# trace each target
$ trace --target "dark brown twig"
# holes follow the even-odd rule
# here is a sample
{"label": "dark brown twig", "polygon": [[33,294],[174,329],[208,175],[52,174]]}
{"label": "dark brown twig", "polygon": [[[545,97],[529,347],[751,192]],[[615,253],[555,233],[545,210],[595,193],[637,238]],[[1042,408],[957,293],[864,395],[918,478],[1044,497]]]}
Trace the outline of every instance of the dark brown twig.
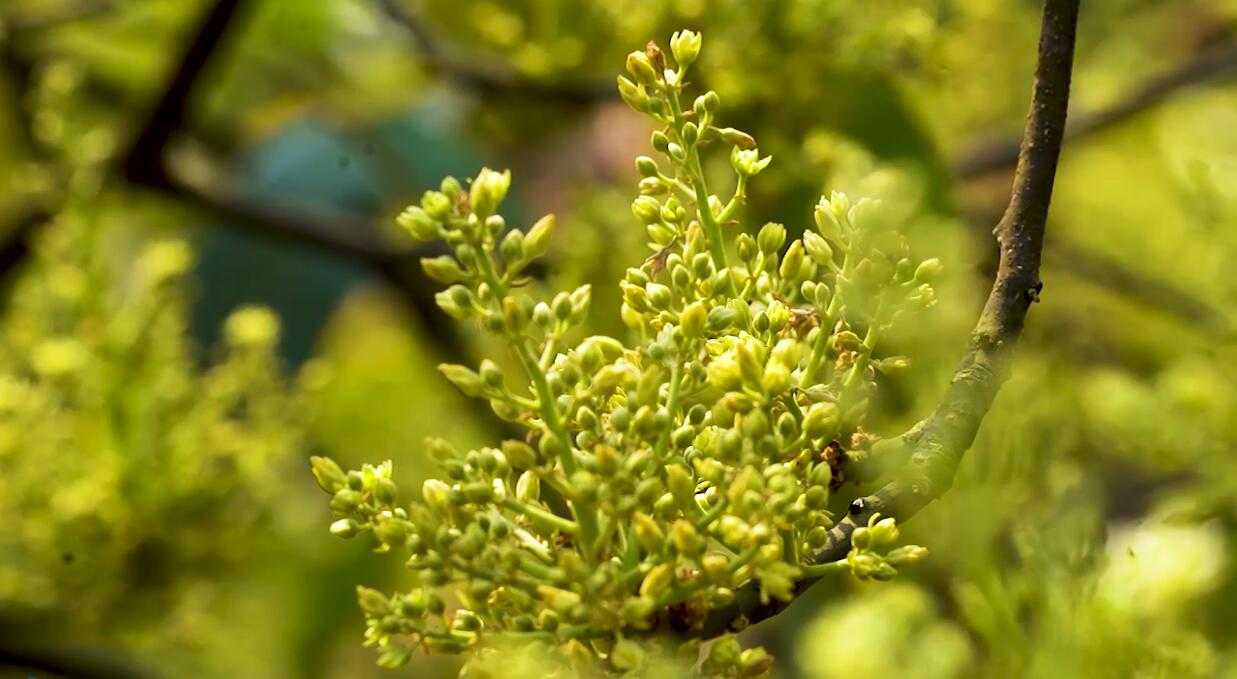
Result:
{"label": "dark brown twig", "polygon": [[136,184],[160,187],[167,184],[165,157],[171,137],[184,126],[191,96],[209,61],[235,19],[242,4],[241,0],[217,0],[204,15],[187,50],[179,61],[173,75],[169,80],[122,161],[125,177]]}
{"label": "dark brown twig", "polygon": [[27,673],[44,673],[68,679],[153,679],[155,675],[131,665],[124,660],[111,654],[47,646],[17,646],[9,649],[7,641],[0,649],[0,669],[20,670]]}
{"label": "dark brown twig", "polygon": [[[849,550],[851,533],[877,513],[904,521],[950,488],[964,452],[971,446],[981,423],[1008,374],[1014,350],[1030,305],[1037,300],[1041,289],[1039,274],[1044,234],[1067,116],[1077,22],[1080,0],[1045,0],[1033,96],[1008,208],[994,231],[1001,251],[998,272],[966,353],[935,412],[901,437],[910,455],[898,478],[871,495],[853,501],[847,517],[831,530],[828,545],[808,556],[808,564],[830,563],[845,557]],[[786,606],[780,601],[762,602],[757,582],[740,587],[733,605],[713,611],[701,625],[682,625],[681,633],[703,637],[714,636],[775,615]],[[800,583],[800,591],[813,584],[810,578]]]}

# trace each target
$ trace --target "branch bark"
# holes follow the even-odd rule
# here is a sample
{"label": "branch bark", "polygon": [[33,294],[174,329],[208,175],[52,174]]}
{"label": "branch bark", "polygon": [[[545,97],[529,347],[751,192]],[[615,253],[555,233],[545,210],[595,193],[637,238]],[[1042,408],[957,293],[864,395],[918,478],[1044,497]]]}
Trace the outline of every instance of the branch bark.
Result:
{"label": "branch bark", "polygon": [[[843,558],[849,552],[851,533],[876,513],[905,521],[950,488],[963,455],[972,443],[1005,378],[1030,305],[1037,300],[1042,286],[1039,272],[1045,229],[1066,122],[1080,0],[1045,0],[1034,88],[1009,204],[994,232],[1001,251],[997,275],[966,352],[935,412],[900,438],[910,455],[901,475],[871,495],[853,501],[848,516],[832,529],[827,546],[807,556],[808,564],[823,564]],[[675,630],[691,636],[710,637],[765,619],[781,611],[787,604],[777,601],[762,602],[757,583],[750,583],[738,591],[734,605],[713,611],[703,623]],[[800,593],[813,583],[810,578],[799,583]]]}

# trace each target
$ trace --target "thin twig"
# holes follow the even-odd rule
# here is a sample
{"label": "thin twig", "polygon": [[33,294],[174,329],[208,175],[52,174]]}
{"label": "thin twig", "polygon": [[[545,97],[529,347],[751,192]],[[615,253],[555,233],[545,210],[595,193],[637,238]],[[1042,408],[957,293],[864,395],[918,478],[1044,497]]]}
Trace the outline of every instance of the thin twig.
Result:
{"label": "thin twig", "polygon": [[[1171,72],[1164,74],[1145,83],[1108,107],[1090,114],[1076,116],[1066,131],[1066,140],[1073,140],[1108,129],[1164,102],[1179,91],[1192,86],[1237,77],[1237,42],[1231,42],[1223,47],[1211,49]],[[954,165],[954,175],[961,179],[974,179],[1015,166],[1019,156],[1019,141],[1001,137],[979,142],[961,156]]]}
{"label": "thin twig", "polygon": [[1058,241],[1049,244],[1046,249],[1046,264],[1082,281],[1099,286],[1134,302],[1184,322],[1190,329],[1202,331],[1222,341],[1232,341],[1235,331],[1233,320],[1224,311],[1202,299],[1163,280],[1143,273],[1108,255],[1077,243]]}
{"label": "thin twig", "polygon": [[[910,454],[901,476],[871,495],[852,502],[848,516],[831,530],[827,546],[807,556],[808,564],[828,563],[845,557],[850,548],[850,533],[876,513],[906,520],[950,488],[964,452],[971,446],[981,423],[1008,374],[1014,349],[1031,303],[1037,301],[1041,286],[1039,272],[1044,233],[1067,116],[1077,21],[1080,0],[1045,0],[1033,96],[1009,205],[994,232],[1001,249],[997,275],[966,352],[935,412],[901,437]],[[695,636],[714,636],[772,616],[785,607],[783,601],[762,602],[757,582],[740,587],[733,605],[713,611],[701,625],[682,624],[679,632]],[[812,584],[810,577],[799,584],[799,592]]]}
{"label": "thin twig", "polygon": [[104,15],[115,9],[113,3],[106,0],[81,0],[77,3],[48,12],[26,11],[17,13],[5,19],[6,29],[13,32],[25,32],[46,30],[55,28]]}
{"label": "thin twig", "polygon": [[410,10],[403,0],[376,0],[381,11],[406,30],[415,41],[425,63],[463,89],[487,95],[511,95],[530,100],[547,100],[586,106],[602,101],[617,100],[617,91],[612,81],[588,80],[541,80],[523,75],[504,64],[459,58],[425,26],[423,21]]}

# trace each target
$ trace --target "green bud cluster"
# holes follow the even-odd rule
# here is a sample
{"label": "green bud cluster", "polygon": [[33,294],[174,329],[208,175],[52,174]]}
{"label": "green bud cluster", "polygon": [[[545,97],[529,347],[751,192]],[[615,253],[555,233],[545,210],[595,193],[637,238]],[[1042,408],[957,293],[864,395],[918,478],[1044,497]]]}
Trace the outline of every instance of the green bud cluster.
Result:
{"label": "green bud cluster", "polygon": [[[545,250],[553,222],[549,216],[523,233],[495,214],[510,185],[510,173],[483,169],[468,188],[450,178],[398,218],[415,238],[445,240],[454,254],[424,261],[427,274],[448,286],[437,301],[450,316],[475,322],[508,343],[523,374],[511,377],[496,363],[441,366],[442,373],[466,395],[486,399],[499,416],[526,429],[525,437],[465,453],[437,440],[428,445],[445,474],[425,482],[418,500],[398,503],[389,463],[346,473],[329,460],[314,458],[314,476],[333,497],[336,536],[371,535],[379,551],[405,549],[420,585],[410,592],[389,596],[362,589],[359,597],[368,619],[367,642],[381,649],[382,665],[402,664],[414,648],[451,653],[515,635],[560,644],[618,671],[634,661],[617,641],[650,630],[669,609],[690,629],[715,609],[733,603],[737,589],[755,581],[763,599],[790,600],[834,522],[826,506],[841,480],[842,441],[873,439],[860,431],[873,375],[905,367],[906,358],[873,356],[879,337],[905,312],[931,305],[936,259],[916,264],[880,204],[834,194],[815,207],[815,228],[792,242],[780,223],[726,238],[749,181],[769,164],[749,134],[716,124],[720,98],[710,91],[683,105],[687,68],[699,55],[701,36],[683,30],[671,39],[674,66],[654,44],[630,55],[618,89],[626,102],[658,123],[651,144],[663,159],[638,158],[639,192],[631,211],[647,232],[654,254],[622,279],[622,319],[639,339],[632,345],[600,335],[569,342],[590,304],[588,287],[536,301],[516,287],[525,266]],[[835,565],[863,578],[882,579],[923,554],[914,547],[880,556],[872,550],[895,541],[897,529],[888,518],[858,530],[852,555]],[[759,649],[740,650],[730,638],[713,643],[703,667],[714,676],[760,676],[772,660]],[[709,192],[700,155],[711,147],[728,148],[737,188],[726,202]]]}

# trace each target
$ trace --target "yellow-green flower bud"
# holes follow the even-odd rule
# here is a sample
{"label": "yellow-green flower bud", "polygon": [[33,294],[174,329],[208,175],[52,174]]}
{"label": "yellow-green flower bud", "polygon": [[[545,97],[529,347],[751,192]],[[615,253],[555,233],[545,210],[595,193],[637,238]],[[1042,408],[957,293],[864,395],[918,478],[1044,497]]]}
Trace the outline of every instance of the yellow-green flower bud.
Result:
{"label": "yellow-green flower bud", "polygon": [[724,329],[732,324],[739,315],[733,308],[723,306],[719,306],[710,310],[707,317],[707,325],[709,329],[716,332]]}
{"label": "yellow-green flower bud", "polygon": [[751,528],[749,524],[737,516],[727,514],[721,517],[718,526],[719,533],[723,543],[732,549],[743,547],[751,534]]}
{"label": "yellow-green flower bud", "polygon": [[870,549],[872,545],[872,531],[867,527],[862,526],[855,529],[851,535],[851,543],[853,548],[857,550],[864,551]]}
{"label": "yellow-green flower bud", "polygon": [[634,110],[640,113],[645,113],[649,111],[650,105],[650,101],[649,97],[642,86],[638,85],[627,78],[623,76],[618,76],[617,81],[618,88],[621,98]]}
{"label": "yellow-green flower bud", "polygon": [[694,501],[695,488],[696,484],[689,470],[681,464],[673,464],[666,468],[668,487],[675,500],[683,506],[688,506],[687,503]]}
{"label": "yellow-green flower bud", "polygon": [[704,556],[701,561],[702,569],[705,575],[711,582],[718,583],[723,583],[729,581],[730,569],[730,561],[726,556],[716,553],[711,553]]}
{"label": "yellow-green flower bud", "polygon": [[833,204],[823,196],[814,211],[814,219],[819,232],[824,238],[838,240],[843,236],[843,230],[839,215],[834,209]]}
{"label": "yellow-green flower bud", "polygon": [[782,259],[779,270],[779,274],[782,280],[789,282],[797,282],[803,269],[804,259],[804,247],[802,241],[796,239],[791,245]]}
{"label": "yellow-green flower bud", "polygon": [[870,527],[874,544],[879,545],[886,545],[891,544],[897,541],[900,535],[900,531],[893,517],[888,517],[872,523]]}
{"label": "yellow-green flower bud", "polygon": [[757,243],[760,251],[767,256],[776,252],[780,249],[786,238],[786,230],[783,225],[771,222],[765,224],[760,230],[757,237]]}
{"label": "yellow-green flower bud", "polygon": [[663,593],[668,590],[673,580],[673,565],[669,563],[662,563],[651,570],[645,577],[640,587],[639,592],[640,596],[655,599]]}
{"label": "yellow-green flower bud", "polygon": [[384,545],[391,546],[397,546],[403,543],[407,535],[407,529],[405,524],[400,520],[385,516],[380,516],[375,521],[373,525],[374,536]]}
{"label": "yellow-green flower bud", "polygon": [[474,397],[480,396],[485,389],[485,382],[478,373],[464,366],[456,364],[441,364],[437,367],[441,373],[467,396]]}
{"label": "yellow-green flower bud", "polygon": [[674,241],[676,234],[672,229],[659,222],[654,222],[646,225],[646,231],[651,241],[661,247],[665,247]]}
{"label": "yellow-green flower bud", "polygon": [[940,260],[936,258],[932,258],[924,261],[916,268],[914,275],[914,281],[921,284],[929,282],[936,278],[942,272],[944,267]]}
{"label": "yellow-green flower bud", "polygon": [[708,660],[712,665],[720,669],[728,670],[737,663],[743,649],[735,637],[728,635],[716,640],[710,649]]}
{"label": "yellow-green flower bud", "polygon": [[692,145],[695,144],[699,137],[699,128],[695,123],[689,122],[683,126],[682,134],[683,142],[688,145]]}
{"label": "yellow-green flower bud", "polygon": [[582,602],[580,595],[574,592],[555,587],[540,584],[537,588],[538,594],[542,600],[553,610],[560,614],[565,614]]}
{"label": "yellow-green flower bud", "polygon": [[517,482],[516,489],[516,495],[519,500],[525,502],[535,502],[539,500],[540,496],[540,479],[533,471],[525,471],[520,476]]}
{"label": "yellow-green flower bud", "polygon": [[670,41],[671,51],[675,59],[682,68],[693,64],[698,57],[702,44],[702,37],[700,33],[687,30],[682,30],[673,34]]}
{"label": "yellow-green flower bud", "polygon": [[373,490],[375,498],[382,504],[387,505],[395,504],[398,498],[398,489],[396,485],[390,478],[384,477],[379,477],[374,480],[374,486]]}
{"label": "yellow-green flower bud", "polygon": [[[421,201],[421,207],[431,219],[441,222],[450,216],[453,198],[444,192],[432,191],[428,191],[423,194]],[[437,229],[435,229],[435,237],[437,236]]]}
{"label": "yellow-green flower bud", "polygon": [[651,144],[656,151],[663,153],[667,153],[669,144],[670,142],[668,137],[664,132],[657,130],[651,134]]}
{"label": "yellow-green flower bud", "polygon": [[665,310],[669,308],[672,298],[672,291],[667,286],[656,283],[649,283],[646,287],[649,302],[652,308],[659,310]]}
{"label": "yellow-green flower bud", "polygon": [[341,514],[346,514],[356,510],[360,505],[363,499],[361,492],[349,487],[345,487],[336,492],[330,503],[331,510]]}
{"label": "yellow-green flower bud", "polygon": [[742,384],[743,376],[738,362],[734,354],[725,354],[712,360],[707,366],[707,376],[710,385],[723,392],[728,392],[738,388]]}
{"label": "yellow-green flower bud", "polygon": [[397,218],[397,223],[418,240],[427,241],[435,239],[439,236],[439,224],[422,207],[410,206],[403,211]]}
{"label": "yellow-green flower bud", "polygon": [[747,384],[753,387],[758,387],[762,384],[763,370],[760,359],[748,343],[741,343],[737,348],[736,352],[739,366],[743,381]]}
{"label": "yellow-green flower bud", "polygon": [[481,363],[479,373],[482,379],[486,385],[496,388],[502,386],[504,379],[503,370],[495,363],[488,359],[484,359]]}
{"label": "yellow-green flower bud", "polygon": [[446,512],[450,506],[450,502],[448,496],[450,488],[445,482],[437,479],[428,479],[423,483],[422,490],[422,498],[427,506],[440,512]]}
{"label": "yellow-green flower bud", "polygon": [[529,319],[529,314],[527,309],[514,297],[508,296],[502,300],[502,314],[503,326],[510,332],[514,334],[519,334],[525,327]]}
{"label": "yellow-green flower bud", "polygon": [[742,651],[739,655],[737,665],[741,669],[744,676],[758,676],[762,675],[770,669],[774,660],[762,647],[754,647]]}
{"label": "yellow-green flower bud", "polygon": [[671,537],[676,550],[681,554],[688,555],[696,555],[705,548],[705,543],[695,528],[688,520],[679,519],[672,525]]}
{"label": "yellow-green flower bud", "polygon": [[646,552],[650,554],[660,554],[665,544],[666,536],[659,524],[652,517],[638,511],[632,518],[636,537]]}
{"label": "yellow-green flower bud", "polygon": [[833,436],[840,422],[841,416],[838,406],[830,402],[823,402],[812,405],[804,418],[802,429],[809,438],[814,439]]}
{"label": "yellow-green flower bud", "polygon": [[733,128],[719,128],[717,132],[722,141],[727,144],[742,150],[756,149],[756,141],[751,135]]}
{"label": "yellow-green flower bud", "polygon": [[762,387],[765,394],[781,394],[788,390],[791,384],[792,378],[790,370],[780,364],[775,364],[766,368],[762,382]]}
{"label": "yellow-green flower bud", "polygon": [[753,148],[749,150],[744,150],[737,146],[732,150],[731,157],[731,164],[738,174],[745,176],[753,176],[759,173],[768,166],[772,159],[772,156],[767,156],[763,158],[759,157],[758,149]]}
{"label": "yellow-green flower bud", "polygon": [[377,590],[357,585],[356,589],[359,607],[370,616],[379,617],[385,616],[391,612],[391,606],[388,598]]}
{"label": "yellow-green flower bud", "polygon": [[659,85],[660,79],[647,54],[641,51],[634,51],[628,55],[626,62],[626,68],[636,82],[646,86],[654,87]]}
{"label": "yellow-green flower bud", "polygon": [[334,536],[347,539],[353,537],[359,533],[361,525],[353,519],[345,518],[334,521],[330,526],[329,531]]}
{"label": "yellow-green flower bud", "polygon": [[554,225],[555,219],[554,214],[546,214],[530,228],[523,241],[524,254],[528,260],[542,255],[547,248]]}
{"label": "yellow-green flower bud", "polygon": [[649,625],[649,619],[652,615],[656,607],[656,602],[649,598],[641,597],[630,599],[622,606],[620,614],[626,622],[640,629],[646,629]]}
{"label": "yellow-green flower bud", "polygon": [[504,199],[510,186],[511,176],[510,171],[497,172],[488,168],[482,168],[470,187],[470,203],[473,213],[483,220],[494,214],[498,206]]}
{"label": "yellow-green flower bud", "polygon": [[699,338],[703,335],[708,317],[708,313],[705,308],[705,305],[701,302],[697,301],[687,306],[684,310],[680,317],[680,325],[686,338],[691,339]]}
{"label": "yellow-green flower bud", "polygon": [[511,229],[503,238],[500,244],[499,250],[504,260],[508,266],[518,263],[523,262],[526,258],[524,243],[524,235],[522,231],[518,229]]}
{"label": "yellow-green flower bud", "polygon": [[[455,301],[452,289],[435,293],[435,302],[444,312],[456,319],[467,319],[471,311],[471,304],[468,306],[461,305]],[[466,288],[463,292],[467,293]]]}
{"label": "yellow-green flower bud", "polygon": [[786,305],[779,301],[775,301],[770,304],[766,312],[769,324],[768,328],[771,333],[779,333],[788,324],[790,317],[790,310]]}
{"label": "yellow-green flower bud", "polygon": [[620,639],[615,645],[610,654],[610,660],[616,669],[624,672],[635,673],[643,669],[646,663],[646,655],[642,647],[639,643],[626,639]]}
{"label": "yellow-green flower bud", "polygon": [[661,205],[656,199],[649,196],[639,196],[632,204],[632,209],[633,215],[645,225],[649,225],[660,221],[661,217]]}
{"label": "yellow-green flower bud", "polygon": [[513,440],[506,440],[501,444],[502,451],[507,459],[515,469],[522,470],[530,469],[536,466],[538,462],[537,452],[533,447],[521,441]]}
{"label": "yellow-green flower bud", "polygon": [[311,456],[311,470],[319,486],[328,493],[334,493],[344,487],[347,482],[345,474],[338,464],[328,457],[316,456]]}
{"label": "yellow-green flower bud", "polygon": [[899,567],[912,564],[922,560],[928,555],[928,550],[924,547],[916,545],[906,545],[893,550],[887,553],[885,557],[886,562],[895,567]]}
{"label": "yellow-green flower bud", "polygon": [[805,231],[802,239],[807,253],[818,266],[829,267],[833,262],[833,253],[831,248],[825,238],[812,231]]}
{"label": "yellow-green flower bud", "polygon": [[432,258],[425,258],[421,260],[422,268],[429,277],[436,281],[446,284],[455,284],[469,279],[468,275],[454,258],[448,255],[444,255]]}

